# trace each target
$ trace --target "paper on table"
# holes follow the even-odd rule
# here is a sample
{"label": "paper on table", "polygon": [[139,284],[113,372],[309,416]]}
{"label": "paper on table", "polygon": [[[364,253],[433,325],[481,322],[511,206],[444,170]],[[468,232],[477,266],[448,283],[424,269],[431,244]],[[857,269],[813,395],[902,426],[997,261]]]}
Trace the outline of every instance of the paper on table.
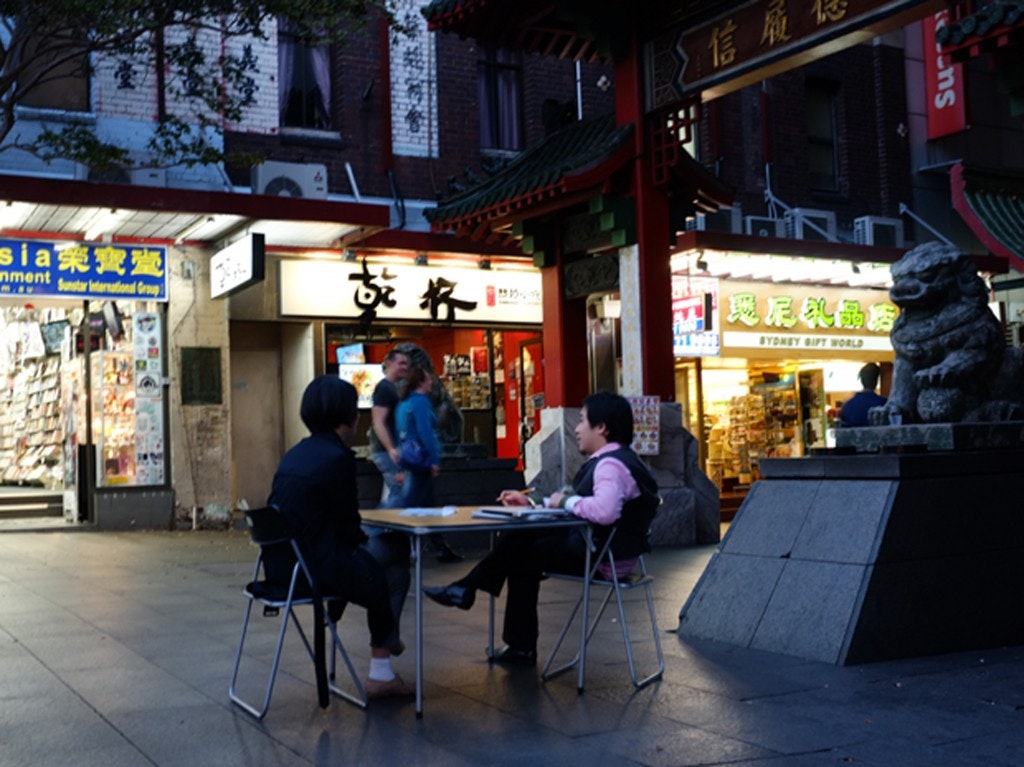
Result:
{"label": "paper on table", "polygon": [[454,515],[457,510],[455,506],[447,506],[438,508],[424,508],[410,507],[403,510],[399,513],[399,516],[444,517]]}

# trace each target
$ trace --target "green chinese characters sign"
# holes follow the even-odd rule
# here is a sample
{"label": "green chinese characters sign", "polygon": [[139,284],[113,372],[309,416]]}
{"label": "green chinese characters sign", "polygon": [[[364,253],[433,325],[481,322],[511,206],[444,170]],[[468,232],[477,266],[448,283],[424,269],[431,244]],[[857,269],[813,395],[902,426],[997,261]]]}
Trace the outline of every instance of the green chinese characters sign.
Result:
{"label": "green chinese characters sign", "polygon": [[889,335],[899,311],[884,290],[833,287],[730,282],[721,282],[719,307],[722,354],[728,357],[730,350],[747,356],[751,349],[784,353],[790,356],[846,356],[868,352],[893,354]]}
{"label": "green chinese characters sign", "polygon": [[167,301],[167,256],[165,248],[138,244],[108,243],[77,243],[69,244],[31,240],[4,240],[0,241],[0,296],[82,298]]}

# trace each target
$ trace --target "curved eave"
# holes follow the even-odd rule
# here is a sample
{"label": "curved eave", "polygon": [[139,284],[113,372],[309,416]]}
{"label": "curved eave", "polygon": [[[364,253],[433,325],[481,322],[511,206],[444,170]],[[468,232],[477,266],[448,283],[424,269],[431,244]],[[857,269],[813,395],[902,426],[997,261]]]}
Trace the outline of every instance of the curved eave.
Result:
{"label": "curved eave", "polygon": [[958,162],[951,170],[951,195],[954,208],[975,235],[993,254],[1007,258],[1015,269],[1024,272],[1024,178],[974,172]]}
{"label": "curved eave", "polygon": [[606,190],[612,175],[632,159],[635,153],[635,138],[631,135],[610,155],[598,162],[563,175],[551,182],[490,204],[466,214],[436,219],[432,222],[432,229],[436,231],[449,230],[478,239],[488,234],[490,230],[530,216],[540,215],[569,207],[585,200],[597,193]]}

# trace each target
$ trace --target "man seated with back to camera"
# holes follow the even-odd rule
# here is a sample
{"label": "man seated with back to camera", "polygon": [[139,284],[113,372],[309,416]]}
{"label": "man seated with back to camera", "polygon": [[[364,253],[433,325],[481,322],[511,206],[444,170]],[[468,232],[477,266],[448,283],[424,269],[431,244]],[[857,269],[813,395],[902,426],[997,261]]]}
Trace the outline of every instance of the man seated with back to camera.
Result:
{"label": "man seated with back to camera", "polygon": [[[316,378],[305,388],[300,407],[300,417],[311,433],[287,451],[281,460],[274,476],[268,503],[277,507],[303,548],[315,577],[324,591],[366,608],[371,650],[370,672],[364,686],[369,699],[409,696],[415,694],[415,686],[404,682],[392,669],[390,657],[401,653],[402,645],[395,633],[396,623],[392,610],[387,579],[383,568],[366,547],[367,537],[360,525],[355,456],[345,442],[354,433],[357,417],[357,394],[354,387],[336,376],[323,375]],[[332,621],[339,617],[338,600],[330,601]],[[268,567],[292,567],[291,563],[271,562]]]}
{"label": "man seated with back to camera", "polygon": [[[600,392],[585,397],[575,434],[578,448],[590,456],[574,478],[571,492],[556,492],[542,501],[545,507],[562,507],[591,523],[595,546],[600,551],[612,530],[616,531],[610,547],[620,576],[633,569],[640,554],[649,551],[648,529],[660,502],[656,481],[638,455],[630,447],[633,437],[633,412],[628,400],[618,395]],[[540,582],[546,572],[581,574],[585,565],[586,539],[577,527],[504,531],[492,551],[464,577],[446,586],[423,589],[429,598],[443,605],[469,609],[474,603],[477,588],[498,597],[506,579],[508,588],[502,637],[507,644],[492,657],[491,661],[528,666],[536,665],[538,628],[537,604]],[[507,506],[536,505],[538,500],[520,491],[503,490],[499,499]]]}

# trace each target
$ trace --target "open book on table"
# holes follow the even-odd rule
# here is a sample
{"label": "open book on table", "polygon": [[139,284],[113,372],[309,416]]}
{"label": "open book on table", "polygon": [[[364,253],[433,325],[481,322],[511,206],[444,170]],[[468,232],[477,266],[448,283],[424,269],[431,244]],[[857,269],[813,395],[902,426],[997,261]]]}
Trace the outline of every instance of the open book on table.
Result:
{"label": "open book on table", "polygon": [[562,508],[553,508],[522,506],[486,506],[473,510],[472,517],[488,519],[537,519],[567,517],[573,516],[572,512]]}

